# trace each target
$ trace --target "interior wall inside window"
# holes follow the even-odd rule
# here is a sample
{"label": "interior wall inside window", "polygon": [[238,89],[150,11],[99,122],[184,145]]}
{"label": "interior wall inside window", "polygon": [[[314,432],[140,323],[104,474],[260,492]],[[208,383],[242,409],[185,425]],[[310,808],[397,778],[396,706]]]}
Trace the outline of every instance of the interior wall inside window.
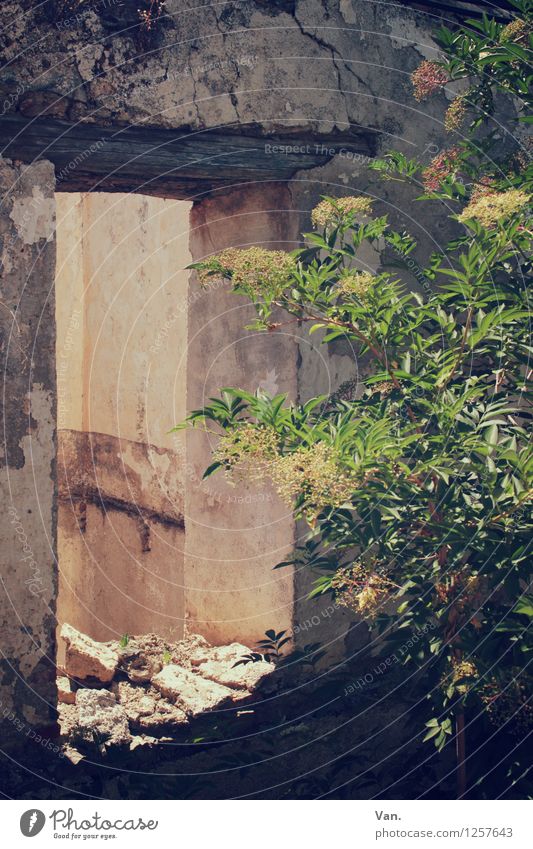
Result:
{"label": "interior wall inside window", "polygon": [[58,603],[59,627],[65,621],[97,640],[114,639],[125,633],[156,632],[173,640],[183,635],[184,607],[183,570],[184,548],[184,437],[167,433],[186,413],[187,313],[190,203],[132,194],[94,193],[57,193],[57,262],[56,285],[58,416],[58,549],[60,573]]}

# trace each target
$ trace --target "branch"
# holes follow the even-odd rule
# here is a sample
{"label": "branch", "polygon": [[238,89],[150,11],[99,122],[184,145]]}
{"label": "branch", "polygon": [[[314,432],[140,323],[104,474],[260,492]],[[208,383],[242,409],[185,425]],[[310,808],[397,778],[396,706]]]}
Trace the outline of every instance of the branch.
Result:
{"label": "branch", "polygon": [[473,310],[473,306],[470,306],[468,310],[463,334],[461,344],[457,358],[448,377],[441,388],[441,393],[447,387],[453,378],[460,364],[466,344],[472,321]]}

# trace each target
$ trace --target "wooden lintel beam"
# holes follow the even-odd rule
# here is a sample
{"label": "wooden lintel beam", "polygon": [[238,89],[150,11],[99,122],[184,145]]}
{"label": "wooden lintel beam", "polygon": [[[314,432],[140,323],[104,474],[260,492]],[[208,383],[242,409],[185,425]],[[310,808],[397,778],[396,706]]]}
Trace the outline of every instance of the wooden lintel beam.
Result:
{"label": "wooden lintel beam", "polygon": [[0,119],[0,156],[29,163],[38,159],[48,159],[55,164],[58,191],[136,191],[170,197],[189,197],[199,192],[237,183],[268,180],[287,181],[298,171],[323,165],[336,153],[343,151],[346,156],[362,158],[373,156],[372,136],[366,135],[320,139],[314,136],[306,140],[290,136],[283,139],[259,138],[208,131],[200,132],[161,129],[145,126],[105,127],[86,122],[70,123],[54,118],[27,119],[17,115],[9,115]]}

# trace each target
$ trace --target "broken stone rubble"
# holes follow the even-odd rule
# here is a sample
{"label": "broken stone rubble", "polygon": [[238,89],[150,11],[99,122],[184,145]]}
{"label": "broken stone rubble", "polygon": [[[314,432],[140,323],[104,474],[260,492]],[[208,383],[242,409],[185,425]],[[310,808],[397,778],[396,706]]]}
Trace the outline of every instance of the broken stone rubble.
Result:
{"label": "broken stone rubble", "polygon": [[125,681],[112,683],[112,691],[116,694],[118,702],[124,707],[130,726],[135,729],[152,730],[156,731],[170,725],[179,725],[187,722],[187,717],[183,711],[163,698],[159,692],[151,687],[145,689],[131,684]]}
{"label": "broken stone rubble", "polygon": [[135,648],[128,651],[127,649],[122,650],[120,654],[120,668],[125,672],[132,683],[145,683],[150,681],[163,667],[163,660],[146,654],[142,649]]}
{"label": "broken stone rubble", "polygon": [[61,629],[61,638],[66,642],[65,671],[69,677],[80,680],[97,681],[106,683],[112,680],[117,668],[119,659],[117,652],[104,643],[99,643],[65,623]]}
{"label": "broken stone rubble", "polygon": [[63,704],[75,704],[76,700],[76,692],[70,679],[64,675],[57,678],[58,703]]}
{"label": "broken stone rubble", "polygon": [[77,722],[73,734],[73,742],[85,742],[97,745],[101,748],[116,745],[122,745],[131,743],[131,735],[125,710],[121,705],[117,703],[115,695],[107,690],[83,689],[77,692],[76,704],[78,711]]}
{"label": "broken stone rubble", "polygon": [[180,708],[187,716],[194,717],[210,710],[214,710],[238,701],[250,694],[248,693],[231,689],[211,680],[203,678],[200,671],[201,667],[197,668],[199,673],[189,671],[175,664],[167,666],[153,678],[152,684],[166,697]]}
{"label": "broken stone rubble", "polygon": [[239,663],[244,654],[250,653],[248,649],[238,642],[227,646],[199,648],[192,652],[191,661],[193,667],[197,668],[202,676],[231,688],[247,690],[253,690],[267,676],[272,673],[272,664],[264,661],[243,664]]}
{"label": "broken stone rubble", "polygon": [[161,737],[161,732],[184,726],[193,719],[209,712],[237,705],[250,698],[260,682],[273,672],[274,665],[264,662],[236,665],[251,649],[237,642],[226,646],[211,646],[200,635],[191,635],[174,645],[153,634],[129,637],[126,646],[116,641],[100,643],[77,631],[71,625],[64,625],[61,634],[67,645],[64,668],[58,680],[59,714],[62,735],[66,738],[66,747],[75,759],[77,746],[97,745],[101,751],[118,746],[154,745]]}

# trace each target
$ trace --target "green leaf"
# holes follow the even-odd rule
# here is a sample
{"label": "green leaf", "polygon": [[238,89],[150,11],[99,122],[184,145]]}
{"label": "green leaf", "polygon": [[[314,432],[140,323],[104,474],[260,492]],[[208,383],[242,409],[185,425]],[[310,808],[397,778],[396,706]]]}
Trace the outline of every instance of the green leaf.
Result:
{"label": "green leaf", "polygon": [[203,474],[203,478],[201,479],[205,479],[215,472],[215,471],[223,466],[223,465],[224,464],[219,461],[215,461],[217,462],[214,462],[207,468]]}
{"label": "green leaf", "polygon": [[498,437],[499,433],[498,429],[498,425],[494,424],[485,429],[484,434],[485,441],[490,445],[496,445],[498,442]]}
{"label": "green leaf", "polygon": [[435,737],[441,733],[441,729],[437,726],[438,727],[434,727],[427,731],[423,738],[423,742],[425,742]]}

